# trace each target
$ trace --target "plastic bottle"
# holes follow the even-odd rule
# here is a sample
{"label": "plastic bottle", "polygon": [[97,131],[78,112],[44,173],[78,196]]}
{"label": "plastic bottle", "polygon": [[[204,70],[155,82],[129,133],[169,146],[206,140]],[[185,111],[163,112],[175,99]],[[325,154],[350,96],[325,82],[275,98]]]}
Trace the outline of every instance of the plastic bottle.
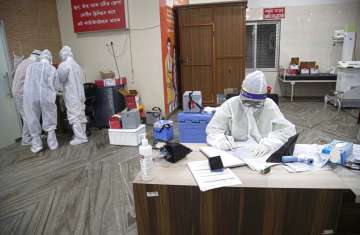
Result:
{"label": "plastic bottle", "polygon": [[152,170],[153,172],[153,164],[152,147],[148,144],[148,140],[146,139],[146,135],[144,135],[144,136],[139,147],[139,154],[141,155],[140,159],[141,171],[141,176],[144,181],[148,181],[152,179],[153,177]]}

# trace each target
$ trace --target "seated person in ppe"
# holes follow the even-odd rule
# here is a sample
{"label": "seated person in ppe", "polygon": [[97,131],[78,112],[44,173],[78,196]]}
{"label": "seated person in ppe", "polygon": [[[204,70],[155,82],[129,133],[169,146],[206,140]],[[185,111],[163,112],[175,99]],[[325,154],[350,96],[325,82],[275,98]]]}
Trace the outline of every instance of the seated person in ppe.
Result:
{"label": "seated person in ppe", "polygon": [[233,97],[222,104],[217,110],[214,116],[208,125],[206,131],[208,144],[222,150],[229,150],[244,142],[255,144],[255,155],[260,157],[272,151],[276,151],[279,148],[292,136],[296,134],[295,126],[285,118],[274,101],[268,98],[266,94],[267,89],[267,85],[264,74],[260,71],[256,71],[246,76],[243,82],[242,90],[239,96]]}

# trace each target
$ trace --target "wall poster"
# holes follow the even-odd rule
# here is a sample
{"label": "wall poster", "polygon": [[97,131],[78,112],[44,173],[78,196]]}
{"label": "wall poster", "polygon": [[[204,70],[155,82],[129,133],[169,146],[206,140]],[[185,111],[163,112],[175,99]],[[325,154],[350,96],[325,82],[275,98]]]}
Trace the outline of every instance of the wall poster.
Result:
{"label": "wall poster", "polygon": [[71,0],[72,13],[73,19],[74,32],[79,33],[83,32],[87,32],[109,30],[117,30],[126,28],[126,15],[125,0]]}

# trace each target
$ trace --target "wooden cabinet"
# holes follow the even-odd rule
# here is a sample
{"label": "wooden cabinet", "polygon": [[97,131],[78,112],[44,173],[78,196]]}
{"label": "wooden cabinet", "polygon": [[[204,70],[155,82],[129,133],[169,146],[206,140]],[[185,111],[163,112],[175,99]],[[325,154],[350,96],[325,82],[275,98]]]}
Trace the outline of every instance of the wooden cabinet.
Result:
{"label": "wooden cabinet", "polygon": [[181,85],[181,89],[182,93],[187,90],[198,90],[202,91],[204,104],[211,105],[216,103],[216,94],[224,92],[224,88],[240,87],[245,73],[245,18],[246,2],[244,2],[198,5],[193,5],[183,6],[176,8],[177,24],[179,34],[178,39],[180,47],[180,54],[179,59],[180,63]]}

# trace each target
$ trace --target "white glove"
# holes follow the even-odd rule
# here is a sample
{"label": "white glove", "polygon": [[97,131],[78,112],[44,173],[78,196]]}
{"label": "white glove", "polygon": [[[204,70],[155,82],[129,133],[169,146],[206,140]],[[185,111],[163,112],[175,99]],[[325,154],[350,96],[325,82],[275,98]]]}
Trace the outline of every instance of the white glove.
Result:
{"label": "white glove", "polygon": [[264,145],[259,144],[254,148],[254,152],[255,156],[259,158],[264,156],[265,155],[271,151]]}
{"label": "white glove", "polygon": [[234,142],[234,138],[231,136],[227,136],[227,139],[224,135],[224,137],[217,140],[216,147],[221,150],[227,151],[232,149]]}
{"label": "white glove", "polygon": [[232,149],[232,145],[227,141],[221,141],[221,143],[218,143],[217,148],[221,150],[227,151]]}

